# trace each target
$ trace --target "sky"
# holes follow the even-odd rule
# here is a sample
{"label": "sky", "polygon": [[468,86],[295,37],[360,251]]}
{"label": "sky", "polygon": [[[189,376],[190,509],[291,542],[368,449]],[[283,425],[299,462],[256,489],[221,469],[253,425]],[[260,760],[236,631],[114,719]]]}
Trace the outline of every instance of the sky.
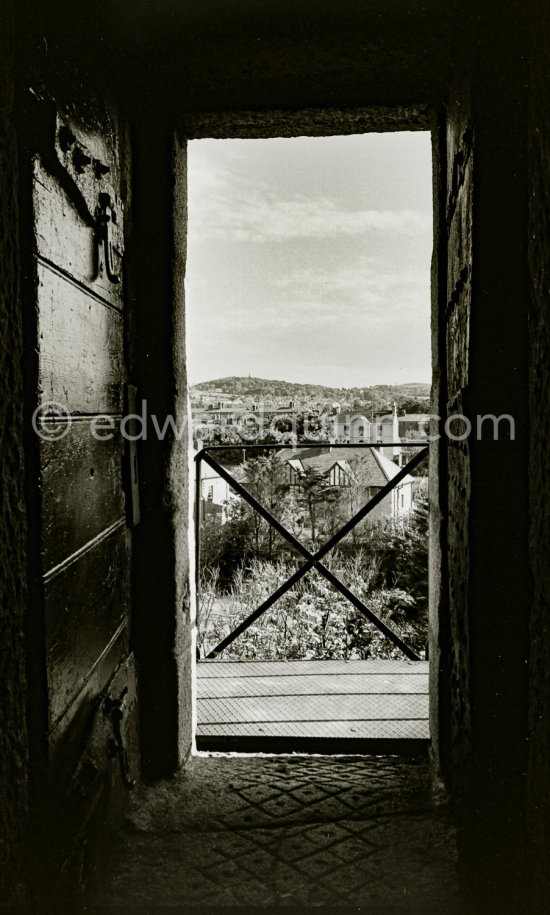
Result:
{"label": "sky", "polygon": [[188,145],[189,220],[186,283],[187,343],[189,380],[191,384],[232,375],[244,375],[340,387],[430,381],[430,263],[432,243],[431,154],[428,132],[403,132],[340,137],[251,140],[193,140]]}

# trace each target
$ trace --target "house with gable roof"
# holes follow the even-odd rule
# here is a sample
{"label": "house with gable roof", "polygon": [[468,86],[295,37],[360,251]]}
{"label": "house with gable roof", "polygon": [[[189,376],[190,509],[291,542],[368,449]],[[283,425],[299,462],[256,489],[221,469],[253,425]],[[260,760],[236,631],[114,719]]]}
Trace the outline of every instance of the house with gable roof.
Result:
{"label": "house with gable roof", "polygon": [[[326,480],[327,487],[347,487],[355,489],[357,507],[365,503],[387,485],[399,472],[399,467],[376,448],[340,448],[336,445],[313,448],[305,448],[285,449],[279,453],[279,459],[286,464],[288,485],[297,488],[302,487],[308,471],[314,471]],[[402,518],[413,508],[414,478],[407,474],[394,489],[390,491],[373,510],[370,517],[377,520]]]}

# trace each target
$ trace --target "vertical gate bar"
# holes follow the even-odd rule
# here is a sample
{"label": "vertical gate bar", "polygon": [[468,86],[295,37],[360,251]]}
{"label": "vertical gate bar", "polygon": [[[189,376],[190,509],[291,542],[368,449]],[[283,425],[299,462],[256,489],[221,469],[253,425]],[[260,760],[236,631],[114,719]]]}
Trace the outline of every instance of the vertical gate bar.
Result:
{"label": "vertical gate bar", "polygon": [[195,533],[195,580],[196,598],[197,616],[198,610],[200,590],[200,533],[201,523],[200,512],[202,459],[202,451],[196,457],[195,498],[195,509],[194,513]]}

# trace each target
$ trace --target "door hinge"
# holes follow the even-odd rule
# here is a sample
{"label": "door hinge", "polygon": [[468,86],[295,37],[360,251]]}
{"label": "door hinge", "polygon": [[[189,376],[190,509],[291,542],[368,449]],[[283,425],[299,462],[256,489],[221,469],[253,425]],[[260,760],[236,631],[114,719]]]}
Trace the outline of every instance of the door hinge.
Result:
{"label": "door hinge", "polygon": [[140,516],[139,475],[138,468],[138,454],[137,441],[138,437],[136,420],[142,418],[136,415],[137,401],[137,389],[135,385],[127,384],[126,390],[126,444],[127,480],[127,495],[128,503],[127,518],[129,526],[134,527],[140,523]]}
{"label": "door hinge", "polygon": [[113,731],[113,735],[109,741],[109,754],[112,759],[118,757],[122,782],[128,790],[132,790],[136,786],[136,781],[131,777],[128,758],[128,754],[122,726],[123,721],[126,708],[126,699],[128,692],[128,687],[125,687],[118,698],[114,698],[107,696],[104,701],[104,709],[105,713],[110,719]]}

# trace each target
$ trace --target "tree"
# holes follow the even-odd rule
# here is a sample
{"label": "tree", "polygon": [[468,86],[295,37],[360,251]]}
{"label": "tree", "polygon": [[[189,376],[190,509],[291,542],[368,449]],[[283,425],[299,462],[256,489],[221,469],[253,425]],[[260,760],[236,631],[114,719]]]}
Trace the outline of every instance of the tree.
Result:
{"label": "tree", "polygon": [[240,565],[248,563],[253,555],[250,539],[250,520],[240,499],[231,499],[226,505],[227,521],[223,524],[216,524],[202,521],[200,535],[200,574],[205,580],[217,574],[217,584],[221,593],[225,593],[230,586],[236,570]]}
{"label": "tree", "polygon": [[[352,518],[368,500],[370,488],[373,484],[373,476],[369,455],[364,454],[360,455],[351,455],[346,461],[349,468],[348,484],[340,488],[336,515],[341,525]],[[363,528],[371,522],[367,520],[353,527],[351,534],[352,542],[355,548],[360,545]]]}
{"label": "tree", "polygon": [[327,510],[333,506],[338,497],[338,487],[331,485],[325,473],[312,466],[307,466],[302,475],[297,495],[298,503],[304,507],[309,521],[309,531],[313,548],[317,547],[318,536],[322,527],[326,526]]}
{"label": "tree", "polygon": [[424,414],[429,413],[430,407],[429,401],[424,400],[404,399],[399,404],[399,415],[412,414]]}
{"label": "tree", "polygon": [[315,413],[309,412],[298,417],[297,426],[297,431],[298,439],[308,441],[327,441],[333,432],[332,422],[326,414]]}
{"label": "tree", "polygon": [[[241,475],[243,484],[249,493],[283,524],[288,512],[289,495],[285,467],[275,452],[270,455],[251,459],[241,465]],[[277,535],[272,526],[256,511],[251,506],[246,505],[244,511],[248,514],[254,541],[254,556],[273,560]]]}
{"label": "tree", "polygon": [[[219,569],[219,586],[224,591],[228,588],[237,569],[255,559],[275,560],[284,550],[281,538],[270,524],[251,506],[243,498],[233,497],[226,505],[226,520],[224,524],[213,525],[203,522],[201,529],[201,570],[207,567]],[[296,517],[296,501],[287,484],[285,467],[275,452],[247,460],[234,470],[235,479],[262,505],[283,524],[290,526]]]}
{"label": "tree", "polygon": [[378,589],[399,589],[412,597],[413,602],[407,609],[407,620],[413,622],[420,629],[427,631],[428,609],[428,499],[427,488],[425,487],[417,494],[412,512],[403,520],[380,522],[366,529],[364,543],[371,553],[378,558],[378,571],[373,586]]}

